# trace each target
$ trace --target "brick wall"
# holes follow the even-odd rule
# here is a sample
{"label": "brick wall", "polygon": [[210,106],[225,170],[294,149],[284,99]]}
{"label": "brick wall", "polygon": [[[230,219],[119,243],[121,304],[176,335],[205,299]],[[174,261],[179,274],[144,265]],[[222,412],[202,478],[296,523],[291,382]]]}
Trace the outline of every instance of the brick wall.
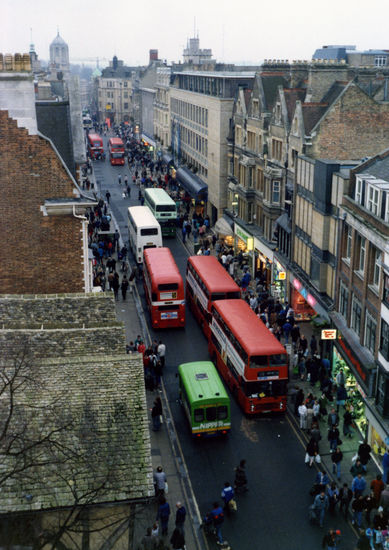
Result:
{"label": "brick wall", "polygon": [[313,140],[312,147],[307,150],[307,154],[316,158],[332,158],[341,160],[358,159],[374,155],[389,147],[389,104],[379,104],[372,99],[359,88],[352,83],[330,110],[320,125],[320,128]]}
{"label": "brick wall", "polygon": [[3,246],[2,266],[0,272],[0,293],[20,294],[25,293],[51,293],[80,292],[84,291],[83,270],[81,221],[71,215],[44,217],[39,208],[47,198],[74,198],[74,185],[56,154],[47,141],[36,135],[29,135],[26,129],[18,128],[16,121],[10,118],[6,111],[0,111],[0,182],[2,193],[2,214],[0,223]]}

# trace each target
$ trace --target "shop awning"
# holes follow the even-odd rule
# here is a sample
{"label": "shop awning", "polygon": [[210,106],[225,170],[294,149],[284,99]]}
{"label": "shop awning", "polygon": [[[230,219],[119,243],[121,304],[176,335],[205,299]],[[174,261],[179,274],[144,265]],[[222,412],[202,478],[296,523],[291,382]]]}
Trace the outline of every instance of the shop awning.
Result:
{"label": "shop awning", "polygon": [[173,157],[170,155],[166,153],[165,152],[162,156],[162,161],[166,163],[167,164],[172,164],[173,162]]}
{"label": "shop awning", "polygon": [[226,218],[222,216],[222,217],[217,220],[214,226],[214,229],[216,232],[225,236],[233,236],[234,234],[233,229],[230,224]]}
{"label": "shop awning", "polygon": [[282,215],[277,218],[276,223],[278,225],[284,229],[287,233],[291,233],[291,222],[289,217],[285,211]]}
{"label": "shop awning", "polygon": [[199,177],[191,173],[186,167],[182,167],[177,170],[176,174],[176,178],[179,183],[187,192],[192,198],[206,200],[208,186]]}

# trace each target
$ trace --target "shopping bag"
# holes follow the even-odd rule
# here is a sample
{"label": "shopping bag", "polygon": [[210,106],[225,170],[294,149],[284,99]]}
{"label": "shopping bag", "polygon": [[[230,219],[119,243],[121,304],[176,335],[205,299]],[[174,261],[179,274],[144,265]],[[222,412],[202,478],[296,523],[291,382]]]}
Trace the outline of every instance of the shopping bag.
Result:
{"label": "shopping bag", "polygon": [[229,508],[233,511],[237,511],[237,504],[235,500],[233,499],[231,499],[228,504],[229,504]]}
{"label": "shopping bag", "polygon": [[165,482],[165,486],[164,490],[165,494],[168,494],[168,484],[169,483]]}

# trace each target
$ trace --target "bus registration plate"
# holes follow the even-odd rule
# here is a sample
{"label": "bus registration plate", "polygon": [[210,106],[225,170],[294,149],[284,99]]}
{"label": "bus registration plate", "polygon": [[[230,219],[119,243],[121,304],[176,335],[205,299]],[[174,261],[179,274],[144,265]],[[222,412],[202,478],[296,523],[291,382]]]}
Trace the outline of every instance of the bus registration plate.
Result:
{"label": "bus registration plate", "polygon": [[161,313],[161,319],[177,319],[178,317],[178,312],[163,312],[165,313]]}

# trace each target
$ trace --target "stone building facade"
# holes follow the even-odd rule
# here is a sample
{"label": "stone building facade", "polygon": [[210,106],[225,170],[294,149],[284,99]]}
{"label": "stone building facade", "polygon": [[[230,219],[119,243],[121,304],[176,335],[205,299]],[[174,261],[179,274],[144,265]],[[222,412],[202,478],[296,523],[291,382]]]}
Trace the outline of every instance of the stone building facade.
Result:
{"label": "stone building facade", "polygon": [[115,55],[108,68],[103,69],[101,76],[95,78],[95,83],[94,94],[98,95],[92,100],[97,109],[96,115],[99,121],[103,123],[107,117],[113,123],[118,124],[121,122],[128,122],[134,118],[133,107],[133,88],[134,68],[125,66],[122,60],[118,60]]}

